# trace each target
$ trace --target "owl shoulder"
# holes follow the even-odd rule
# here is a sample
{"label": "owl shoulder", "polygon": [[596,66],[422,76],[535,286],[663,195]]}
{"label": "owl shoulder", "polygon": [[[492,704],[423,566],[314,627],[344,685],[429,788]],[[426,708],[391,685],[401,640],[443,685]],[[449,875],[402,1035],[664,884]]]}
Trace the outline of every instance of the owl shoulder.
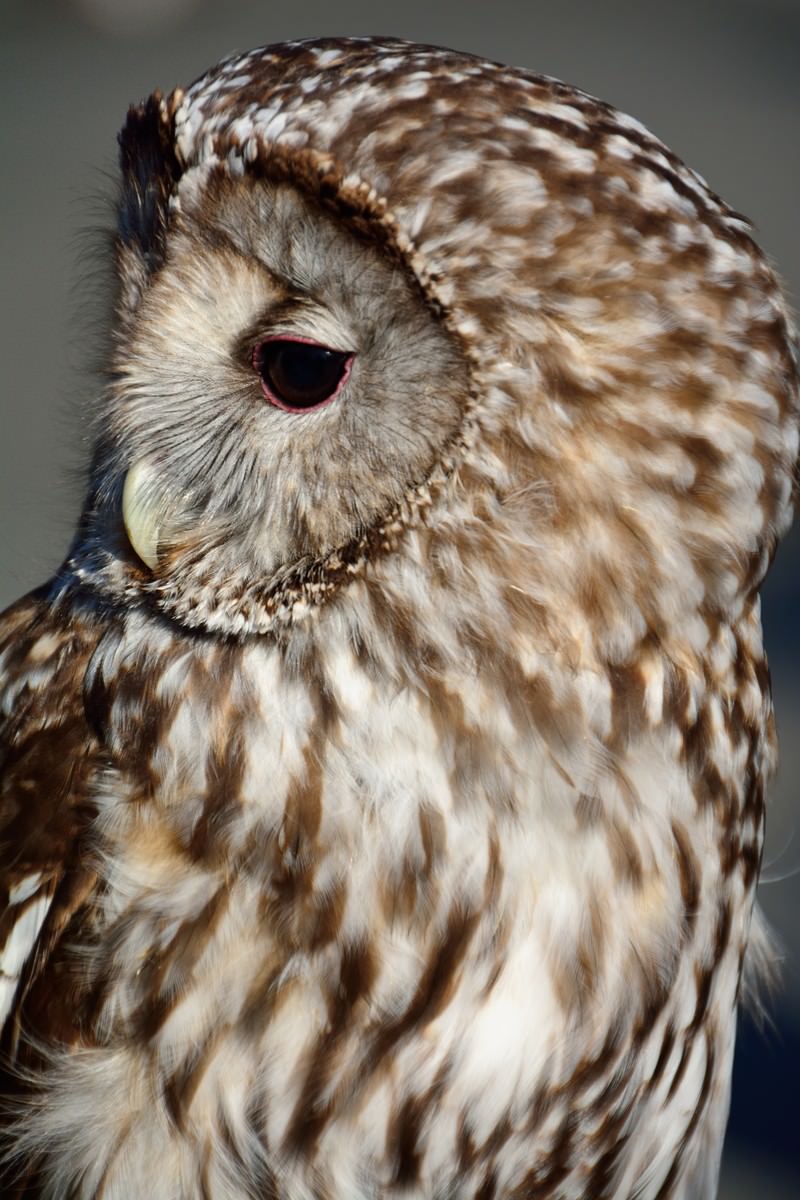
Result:
{"label": "owl shoulder", "polygon": [[100,624],[68,602],[54,600],[52,589],[47,586],[16,603],[0,616],[0,1025],[3,1029],[2,1051],[12,1059],[16,1054],[22,1011],[67,927],[94,887],[96,875],[87,861],[85,840],[92,813],[91,784],[102,750],[84,712],[83,680],[101,631]]}

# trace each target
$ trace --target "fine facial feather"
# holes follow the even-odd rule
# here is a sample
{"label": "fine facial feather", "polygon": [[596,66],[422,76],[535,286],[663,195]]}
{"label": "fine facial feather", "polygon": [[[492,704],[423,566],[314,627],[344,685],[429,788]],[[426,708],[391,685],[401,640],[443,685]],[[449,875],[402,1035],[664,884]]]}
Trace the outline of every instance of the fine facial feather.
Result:
{"label": "fine facial feather", "polygon": [[[245,567],[267,581],[294,561],[321,557],[350,541],[401,500],[407,484],[427,478],[438,451],[460,422],[466,373],[456,351],[400,268],[348,235],[286,185],[234,183],[205,173],[183,179],[167,259],[140,306],[136,327],[118,350],[117,379],[108,415],[113,460],[104,474],[108,483],[118,470],[145,459],[152,467],[150,504],[159,508],[165,555],[181,560],[203,555],[213,545],[217,572],[224,579]],[[252,363],[254,348],[265,336],[297,335],[356,356],[339,404],[307,415],[299,438],[296,417],[264,403]]]}
{"label": "fine facial feather", "polygon": [[[133,109],[121,138],[120,281],[112,378],[82,526],[57,584],[5,617],[6,820],[32,823],[8,839],[10,915],[30,909],[9,948],[14,973],[44,908],[29,908],[37,885],[55,897],[17,985],[9,1030],[29,1027],[17,1073],[19,1116],[7,1137],[25,1196],[379,1198],[680,1198],[713,1194],[726,1115],[737,998],[760,855],[766,782],[776,754],[757,588],[791,515],[798,413],[795,347],[781,294],[745,223],[640,125],[565,85],[450,52],[366,39],[275,46],[224,63],[189,89]],[[271,336],[300,337],[355,356],[339,395],[317,411],[286,413],[265,401],[252,351]],[[19,747],[59,767],[20,805]]]}

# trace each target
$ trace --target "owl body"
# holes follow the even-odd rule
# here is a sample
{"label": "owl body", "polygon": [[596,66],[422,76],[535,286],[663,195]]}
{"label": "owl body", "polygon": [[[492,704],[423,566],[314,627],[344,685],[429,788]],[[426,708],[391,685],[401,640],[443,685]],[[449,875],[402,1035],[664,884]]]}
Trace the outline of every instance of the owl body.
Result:
{"label": "owl body", "polygon": [[115,351],[81,528],[58,579],[5,615],[2,632],[6,1026],[3,1039],[17,1098],[6,1141],[20,1196],[341,1198],[705,1197],[713,1195],[727,1110],[735,1016],[762,843],[764,786],[775,755],[757,589],[790,515],[797,444],[797,366],[784,303],[744,223],[639,125],[564,85],[442,50],[358,39],[275,46],[226,62],[187,91],[133,109],[123,134]]}
{"label": "owl body", "polygon": [[[201,644],[135,613],[93,633],[85,677],[89,715],[111,759],[133,741],[142,751],[134,773],[98,762],[91,788],[102,891],[53,955],[62,968],[31,984],[29,1014],[82,1048],[77,1053],[48,1052],[47,1100],[17,1137],[28,1154],[50,1146],[44,1194],[199,1195],[377,1196],[526,1195],[607,1195],[710,1194],[726,1111],[735,1000],[748,919],[742,879],[708,867],[718,853],[719,827],[698,805],[679,756],[646,731],[623,776],[601,773],[586,746],[568,744],[569,722],[587,730],[611,720],[610,686],[595,671],[567,669],[550,683],[565,704],[565,743],[554,752],[509,690],[488,686],[478,664],[449,664],[436,685],[401,659],[385,664],[353,650],[351,620],[325,613],[295,662],[299,646]],[[74,668],[48,626],[31,643],[30,658]],[[663,791],[628,829],[626,807],[656,771]],[[452,616],[430,610],[422,627],[434,638]],[[576,786],[594,789],[584,812],[567,803]],[[80,974],[69,956],[80,929]],[[679,1147],[684,1169],[669,1176]]]}

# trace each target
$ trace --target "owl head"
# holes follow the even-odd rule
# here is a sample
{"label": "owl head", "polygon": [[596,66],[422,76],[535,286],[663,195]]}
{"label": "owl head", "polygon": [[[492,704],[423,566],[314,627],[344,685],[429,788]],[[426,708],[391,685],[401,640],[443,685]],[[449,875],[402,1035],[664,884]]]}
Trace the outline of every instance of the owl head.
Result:
{"label": "owl head", "polygon": [[356,582],[420,579],[418,604],[452,605],[453,620],[479,630],[478,610],[523,620],[551,645],[593,646],[618,659],[642,638],[680,636],[700,650],[714,621],[730,619],[758,586],[791,512],[798,404],[794,343],[780,291],[745,222],[641,125],[567,85],[454,52],[389,40],[355,39],[290,43],[228,59],[188,88],[132,108],[120,137],[122,180],[116,247],[119,284],[110,383],[102,411],[90,493],[72,564],[94,586],[155,606],[184,625],[236,634],[282,630],[338,604]]}

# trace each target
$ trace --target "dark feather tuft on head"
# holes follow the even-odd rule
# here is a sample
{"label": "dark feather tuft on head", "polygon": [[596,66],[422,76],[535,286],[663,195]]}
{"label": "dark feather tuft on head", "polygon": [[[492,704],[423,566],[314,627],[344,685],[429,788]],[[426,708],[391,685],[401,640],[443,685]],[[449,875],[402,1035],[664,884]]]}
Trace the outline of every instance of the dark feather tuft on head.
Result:
{"label": "dark feather tuft on head", "polygon": [[122,175],[122,185],[118,216],[118,241],[123,281],[123,299],[136,300],[143,282],[163,261],[167,229],[169,198],[181,174],[181,169],[174,147],[173,118],[169,106],[163,105],[161,94],[157,92],[146,101],[129,109],[127,120],[119,135],[119,158]]}

